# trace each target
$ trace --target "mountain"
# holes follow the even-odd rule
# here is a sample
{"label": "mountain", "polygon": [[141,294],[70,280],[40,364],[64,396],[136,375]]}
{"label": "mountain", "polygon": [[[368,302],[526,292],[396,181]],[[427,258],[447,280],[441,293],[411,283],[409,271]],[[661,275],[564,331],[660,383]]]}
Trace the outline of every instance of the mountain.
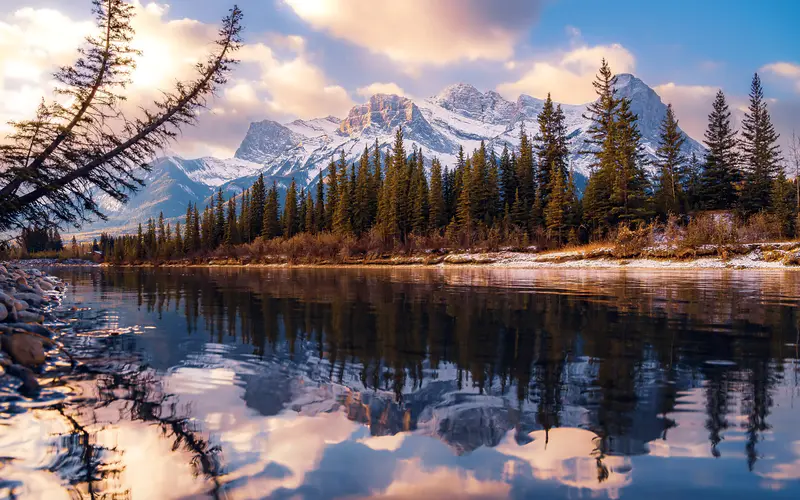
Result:
{"label": "mountain", "polygon": [[[437,156],[444,166],[454,166],[460,145],[469,153],[483,142],[499,151],[505,146],[518,147],[520,126],[524,125],[529,134],[537,130],[536,119],[544,104],[543,100],[524,95],[510,102],[494,91],[482,92],[469,84],[459,83],[445,88],[437,95],[424,99],[414,99],[390,94],[375,94],[365,103],[353,107],[345,118],[328,117],[280,123],[270,120],[252,123],[232,159],[203,158],[188,160],[173,156],[157,160],[147,178],[148,187],[134,196],[126,207],[111,202],[102,204],[109,215],[109,221],[94,225],[94,228],[130,228],[163,210],[166,218],[180,217],[189,202],[201,204],[218,187],[229,193],[237,193],[250,185],[260,172],[285,189],[293,178],[301,188],[314,185],[322,171],[343,152],[351,163],[368,147],[372,148],[376,140],[384,155],[390,150],[397,127],[402,126],[408,152],[415,145],[422,149],[427,160]],[[655,91],[633,75],[621,74],[616,77],[615,86],[618,96],[631,98],[633,112],[638,115],[645,151],[650,158],[654,157],[658,142],[659,127],[667,108]],[[588,177],[591,157],[577,152],[589,149],[587,129],[590,123],[585,117],[586,105],[562,105],[570,138],[571,162],[580,186]],[[683,152],[702,154],[705,149],[696,141],[688,137]]]}

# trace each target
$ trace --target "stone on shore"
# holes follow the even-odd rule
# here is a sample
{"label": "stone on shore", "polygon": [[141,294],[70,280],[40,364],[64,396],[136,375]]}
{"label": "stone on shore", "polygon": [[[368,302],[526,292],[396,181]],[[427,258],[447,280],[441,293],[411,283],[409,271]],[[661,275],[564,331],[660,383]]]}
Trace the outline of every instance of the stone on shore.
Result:
{"label": "stone on shore", "polygon": [[35,397],[40,392],[40,386],[33,372],[27,367],[16,364],[12,364],[6,368],[7,373],[21,380],[23,385],[19,388],[19,392],[24,396],[29,397]]}
{"label": "stone on shore", "polygon": [[17,333],[9,336],[5,335],[2,340],[3,349],[8,352],[16,364],[22,365],[28,367],[37,367],[41,365],[45,362],[45,354],[42,341],[36,337],[31,335]]}
{"label": "stone on shore", "polygon": [[4,321],[8,316],[8,310],[5,305],[6,304],[0,303],[0,322]]}

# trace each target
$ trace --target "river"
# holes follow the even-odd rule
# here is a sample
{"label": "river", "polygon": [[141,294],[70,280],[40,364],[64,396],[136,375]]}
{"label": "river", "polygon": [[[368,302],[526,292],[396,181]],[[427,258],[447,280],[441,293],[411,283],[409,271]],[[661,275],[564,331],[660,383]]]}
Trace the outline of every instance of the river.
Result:
{"label": "river", "polygon": [[800,273],[774,271],[495,270],[476,268],[453,269],[49,269],[70,284],[64,308],[76,308],[62,341],[85,368],[76,372],[50,365],[42,377],[42,396],[30,401],[0,387],[0,498],[256,499],[403,498],[799,498],[800,490],[800,365],[798,361]]}

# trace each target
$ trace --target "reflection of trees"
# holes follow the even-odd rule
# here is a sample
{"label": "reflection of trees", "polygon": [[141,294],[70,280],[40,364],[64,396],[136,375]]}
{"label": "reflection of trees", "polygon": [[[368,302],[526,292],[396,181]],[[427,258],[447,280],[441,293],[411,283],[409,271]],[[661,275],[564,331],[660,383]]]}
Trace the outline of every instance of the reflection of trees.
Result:
{"label": "reflection of trees", "polygon": [[[713,273],[694,280],[659,274],[564,272],[509,273],[462,270],[450,272],[380,270],[170,269],[108,271],[94,284],[100,291],[113,288],[136,292],[141,307],[154,311],[182,310],[189,333],[208,332],[210,342],[241,342],[252,345],[257,355],[316,356],[326,361],[328,379],[342,383],[354,373],[365,387],[393,391],[397,404],[403,405],[403,395],[433,377],[444,362],[454,367],[458,386],[484,392],[511,394],[522,404],[535,404],[535,424],[547,431],[562,424],[564,403],[579,404],[591,410],[588,425],[597,435],[598,477],[602,478],[605,455],[643,453],[643,442],[666,438],[680,393],[701,376],[706,380],[706,421],[712,453],[716,455],[728,423],[731,390],[744,395],[742,409],[747,418],[747,453],[751,468],[757,458],[756,443],[766,429],[776,368],[770,365],[771,359],[781,359],[783,344],[793,342],[797,313],[782,297],[794,297],[800,277],[790,274],[744,282],[731,273]],[[736,361],[738,368],[712,367],[704,362],[720,358]]]}
{"label": "reflection of trees", "polygon": [[[130,499],[130,490],[114,491],[125,468],[119,457],[126,451],[100,445],[95,442],[94,429],[109,425],[122,425],[126,422],[142,422],[157,426],[163,438],[172,442],[172,451],[183,450],[191,455],[191,464],[195,477],[203,476],[214,484],[209,494],[214,498],[222,498],[222,486],[220,479],[223,473],[221,450],[218,446],[211,446],[194,423],[186,408],[182,408],[179,402],[174,396],[164,392],[160,379],[153,371],[142,367],[132,370],[122,368],[122,372],[89,372],[97,397],[58,405],[53,409],[68,423],[70,431],[58,437],[65,449],[51,469],[60,472],[75,488],[86,491],[78,496],[96,499]],[[110,415],[109,410],[117,411],[117,418],[111,422],[100,420]]]}

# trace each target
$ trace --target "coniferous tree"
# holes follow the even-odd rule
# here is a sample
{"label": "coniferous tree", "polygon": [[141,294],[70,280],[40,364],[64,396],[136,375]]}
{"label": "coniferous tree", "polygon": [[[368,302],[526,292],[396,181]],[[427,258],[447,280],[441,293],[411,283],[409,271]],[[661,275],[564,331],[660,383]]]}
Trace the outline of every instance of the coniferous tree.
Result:
{"label": "coniferous tree", "polygon": [[306,197],[305,217],[304,226],[306,232],[311,234],[315,234],[317,230],[315,219],[315,209],[316,211],[314,200],[310,192]]}
{"label": "coniferous tree", "polygon": [[182,228],[180,222],[177,222],[175,230],[173,250],[173,256],[178,256],[183,255],[185,250],[183,234],[182,233]]}
{"label": "coniferous tree", "polygon": [[251,241],[261,234],[263,226],[264,209],[266,198],[266,188],[262,172],[250,189],[249,208],[249,239]]}
{"label": "coniferous tree", "polygon": [[686,198],[683,189],[685,182],[685,159],[681,151],[686,139],[680,130],[670,103],[660,127],[659,145],[656,151],[656,158],[655,165],[658,170],[658,180],[655,193],[655,200],[658,213],[664,218],[669,214],[680,215],[686,213]]}
{"label": "coniferous tree", "polygon": [[191,251],[195,252],[200,250],[201,246],[200,223],[200,217],[196,202],[193,207],[192,222],[192,232]]}
{"label": "coniferous tree", "polygon": [[237,220],[236,205],[235,197],[231,197],[228,201],[227,206],[227,213],[225,227],[224,244],[227,246],[239,245],[241,242],[239,234],[239,225]]}
{"label": "coniferous tree", "polygon": [[368,230],[371,224],[370,205],[370,191],[373,185],[372,181],[369,162],[369,152],[366,146],[361,156],[355,185],[355,196],[353,204],[353,229],[356,234],[360,235]]}
{"label": "coniferous tree", "polygon": [[548,178],[548,182],[550,185],[548,191],[548,200],[545,206],[544,215],[546,228],[551,238],[555,237],[558,244],[563,243],[564,230],[566,229],[569,212],[569,204],[566,174],[559,168],[554,168]]}
{"label": "coniferous tree", "polygon": [[500,159],[500,177],[502,186],[501,190],[502,194],[502,204],[510,207],[513,204],[517,187],[516,172],[514,166],[512,165],[510,153],[507,145],[504,146]]}
{"label": "coniferous tree", "polygon": [[529,137],[525,129],[524,122],[521,122],[520,129],[520,140],[519,155],[517,159],[517,177],[519,193],[521,199],[524,205],[529,209],[533,207],[536,195],[535,170],[533,147]]}
{"label": "coniferous tree", "polygon": [[398,126],[390,159],[387,164],[386,174],[380,190],[377,221],[383,236],[389,239],[400,237],[399,213],[398,206],[400,178],[405,167],[405,150],[403,140],[402,128]]}
{"label": "coniferous tree", "polygon": [[723,93],[720,89],[716,95],[711,112],[708,117],[708,125],[705,133],[704,140],[707,150],[704,167],[700,177],[701,188],[699,205],[704,209],[711,210],[730,209],[736,201],[737,195],[735,185],[740,179],[739,162],[736,133],[731,124],[731,113]]}
{"label": "coniferous tree", "polygon": [[287,192],[284,204],[283,218],[282,220],[283,234],[286,238],[290,238],[296,234],[297,234],[298,224],[297,190],[295,181],[293,179]]}
{"label": "coniferous tree", "polygon": [[165,255],[168,245],[168,241],[166,227],[164,218],[162,210],[159,214],[157,232],[157,240],[156,244],[157,250],[157,254],[162,257],[167,257]]}
{"label": "coniferous tree", "polygon": [[297,225],[298,229],[298,233],[303,233],[307,231],[305,226],[306,220],[306,198],[307,198],[305,189],[301,188],[299,193],[297,205],[298,207],[298,211],[297,215],[298,221]]}
{"label": "coniferous tree", "polygon": [[281,225],[279,219],[279,204],[277,183],[273,180],[273,184],[266,196],[263,224],[261,236],[267,239],[271,239],[280,236],[281,232]]}
{"label": "coniferous tree", "polygon": [[434,231],[438,231],[446,225],[446,218],[443,183],[443,176],[441,164],[437,157],[432,160],[431,173],[431,177],[429,193],[429,227]]}
{"label": "coniferous tree", "polygon": [[683,189],[686,194],[687,204],[687,210],[692,211],[702,208],[703,197],[702,172],[699,161],[695,153],[692,153],[687,165],[685,179]]}
{"label": "coniferous tree", "polygon": [[214,238],[214,246],[216,247],[222,244],[224,241],[226,231],[225,226],[226,221],[225,214],[225,203],[223,197],[222,189],[219,187],[217,194],[215,208]]}
{"label": "coniferous tree", "polygon": [[588,132],[590,137],[588,141],[590,148],[580,153],[592,155],[591,172],[584,194],[584,213],[589,227],[593,232],[605,233],[613,224],[613,187],[617,178],[617,169],[618,157],[616,135],[616,123],[621,100],[615,96],[614,77],[607,61],[603,58],[600,70],[593,83],[598,99],[588,106],[584,118],[591,120]]}
{"label": "coniferous tree", "polygon": [[[329,231],[332,230],[334,215],[337,208],[340,194],[338,178],[338,170],[337,165],[332,161],[329,166],[327,193],[327,202],[324,207],[325,209],[325,229]],[[344,162],[344,153],[342,150],[340,162]]]}
{"label": "coniferous tree", "polygon": [[768,208],[770,200],[773,182],[782,169],[780,147],[777,143],[779,136],[775,131],[764,98],[759,76],[755,73],[751,86],[749,107],[742,122],[742,136],[741,141],[742,159],[745,173],[740,202],[742,211],[746,214],[752,214]]}
{"label": "coniferous tree", "polygon": [[316,190],[316,196],[314,208],[314,222],[316,230],[315,232],[321,232],[325,230],[325,222],[326,210],[324,198],[324,184],[322,174],[322,172],[320,172],[317,183]]}
{"label": "coniferous tree", "polygon": [[243,243],[248,243],[252,241],[250,231],[251,226],[250,221],[250,211],[249,196],[248,189],[242,192],[241,201],[241,210],[239,219],[240,227],[239,232]]}
{"label": "coniferous tree", "polygon": [[644,166],[645,160],[637,123],[638,117],[630,110],[630,99],[621,99],[613,130],[613,139],[616,143],[615,150],[615,174],[612,189],[612,205],[611,215],[614,223],[638,223],[646,220],[649,215],[647,204],[648,181]]}

